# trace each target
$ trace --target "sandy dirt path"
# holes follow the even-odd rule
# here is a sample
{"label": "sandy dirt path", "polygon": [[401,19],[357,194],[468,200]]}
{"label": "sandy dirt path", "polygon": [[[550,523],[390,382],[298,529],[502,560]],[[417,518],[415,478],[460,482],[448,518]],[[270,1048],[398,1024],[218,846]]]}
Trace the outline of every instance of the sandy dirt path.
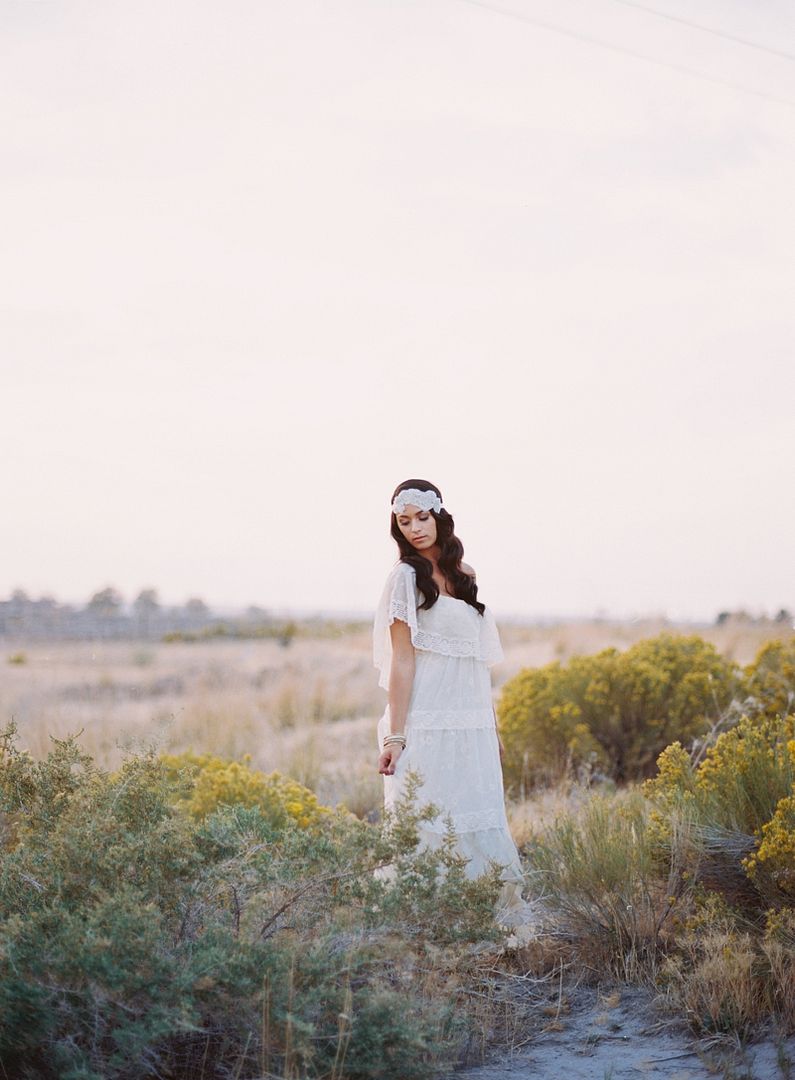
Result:
{"label": "sandy dirt path", "polygon": [[654,1011],[649,993],[632,988],[609,994],[581,988],[569,995],[570,1008],[528,1044],[511,1053],[496,1055],[489,1064],[445,1074],[439,1080],[610,1080],[637,1080],[644,1077],[679,1080],[795,1080],[795,1037],[784,1042],[769,1038],[744,1048],[726,1042],[712,1043],[693,1039],[684,1026],[667,1022]]}

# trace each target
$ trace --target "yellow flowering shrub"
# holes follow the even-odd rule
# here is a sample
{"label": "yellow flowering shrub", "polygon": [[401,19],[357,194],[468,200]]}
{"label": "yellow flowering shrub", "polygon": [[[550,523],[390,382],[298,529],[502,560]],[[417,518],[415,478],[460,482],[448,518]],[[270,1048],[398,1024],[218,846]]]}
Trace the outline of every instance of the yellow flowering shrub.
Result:
{"label": "yellow flowering shrub", "polygon": [[762,838],[758,849],[743,862],[751,879],[763,889],[770,880],[778,892],[791,899],[795,899],[795,795],[790,795],[780,800],[770,821],[763,825],[761,832]]}
{"label": "yellow flowering shrub", "polygon": [[[711,885],[732,889],[749,903],[753,892],[756,906],[764,902],[775,905],[795,898],[795,715],[776,717],[743,717],[733,729],[722,734],[707,752],[701,764],[694,769],[686,752],[678,742],[668,747],[658,758],[658,775],[644,784],[643,793],[653,801],[661,840],[665,840],[677,812],[694,822],[702,848],[702,874],[708,879],[710,871],[723,879]],[[748,878],[755,888],[749,893]]]}
{"label": "yellow flowering shrub", "polygon": [[792,793],[795,776],[795,764],[788,745],[795,737],[795,716],[781,718],[761,717],[755,718],[743,717],[735,727],[719,737],[697,770],[696,786],[703,799],[724,812],[719,814],[722,824],[758,834],[765,823],[769,821],[780,799]]}
{"label": "yellow flowering shrub", "polygon": [[664,749],[657,760],[658,771],[656,776],[645,781],[642,787],[643,792],[649,797],[666,804],[687,796],[693,797],[696,781],[695,772],[689,755],[678,740]]}
{"label": "yellow flowering shrub", "polygon": [[795,909],[786,906],[778,910],[772,910],[767,913],[765,924],[765,943],[775,942],[786,947],[791,950],[795,950]]}
{"label": "yellow flowering shrub", "polygon": [[611,647],[591,656],[574,656],[565,667],[557,661],[537,669],[524,669],[505,684],[497,708],[500,731],[505,747],[504,774],[509,787],[524,787],[558,777],[568,769],[597,768],[620,782],[643,779],[652,774],[657,755],[676,738],[687,742],[704,734],[732,703],[740,686],[740,670],[700,637],[666,634],[637,642],[622,653]]}
{"label": "yellow flowering shrub", "polygon": [[177,755],[166,754],[159,757],[175,787],[184,785],[178,803],[194,818],[203,818],[224,804],[238,804],[243,806],[260,808],[275,825],[287,824],[291,820],[301,827],[307,827],[317,823],[330,811],[319,804],[315,794],[296,781],[277,772],[266,774],[250,767],[251,755],[245,754],[242,761],[226,760],[211,754],[197,754],[189,751]]}
{"label": "yellow flowering shrub", "polygon": [[506,782],[514,786],[531,785],[539,781],[555,779],[563,773],[571,760],[570,747],[577,728],[582,722],[582,710],[574,700],[566,700],[560,688],[574,676],[557,661],[538,668],[524,670],[504,685],[497,707],[498,723],[505,750],[503,766]]}
{"label": "yellow flowering shrub", "polygon": [[776,640],[768,642],[761,648],[754,661],[745,670],[747,692],[760,703],[761,707],[768,716],[786,715],[795,709],[795,636],[786,641]]}
{"label": "yellow flowering shrub", "polygon": [[643,782],[640,790],[654,804],[649,814],[649,832],[660,854],[670,849],[676,829],[691,817],[695,798],[696,777],[690,756],[679,741],[675,741],[658,756],[658,775]]}
{"label": "yellow flowering shrub", "polygon": [[658,775],[644,784],[644,794],[667,808],[687,802],[694,807],[703,821],[757,835],[772,816],[780,799],[792,794],[795,780],[795,761],[791,748],[795,735],[795,716],[780,718],[743,716],[733,729],[720,735],[697,768],[693,768],[687,753],[678,742],[671,744],[658,757]]}

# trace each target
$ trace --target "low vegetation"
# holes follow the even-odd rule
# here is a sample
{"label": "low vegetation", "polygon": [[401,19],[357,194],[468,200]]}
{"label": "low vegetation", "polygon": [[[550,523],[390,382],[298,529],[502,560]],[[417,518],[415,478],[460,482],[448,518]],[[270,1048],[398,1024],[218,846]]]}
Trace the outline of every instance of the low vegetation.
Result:
{"label": "low vegetation", "polygon": [[[0,1063],[8,1076],[78,1080],[210,1077],[419,1080],[476,1057],[491,1044],[545,1022],[549,986],[567,978],[645,982],[699,1033],[751,1036],[774,1022],[781,1032],[795,1032],[795,641],[768,642],[748,667],[736,666],[698,638],[662,635],[629,647],[522,672],[506,684],[497,710],[508,753],[505,771],[530,893],[543,898],[543,925],[536,939],[526,944],[502,936],[491,919],[499,873],[468,880],[451,831],[439,851],[418,851],[419,825],[434,809],[417,810],[417,777],[397,812],[377,820],[327,805],[293,776],[213,753],[128,750],[116,769],[103,769],[74,736],[56,740],[38,760],[22,748],[13,721],[0,735]],[[506,992],[513,971],[522,992]]]}
{"label": "low vegetation", "polygon": [[[101,771],[73,738],[58,741],[40,762],[19,749],[13,723],[0,738],[3,864],[0,873],[0,1060],[6,1075],[67,1080],[146,1077],[281,1076],[424,1078],[463,1054],[480,1024],[489,978],[476,946],[493,957],[498,939],[491,912],[499,889],[498,872],[470,882],[450,834],[437,852],[417,852],[418,824],[437,812],[416,808],[416,781],[396,814],[376,826],[318,805],[312,793],[283,777],[260,775],[245,764],[192,755],[158,758],[153,752],[131,754],[117,772]],[[469,996],[463,988],[478,985],[482,993]]]}
{"label": "low vegetation", "polygon": [[658,755],[676,739],[689,747],[706,746],[717,731],[734,723],[743,713],[775,715],[791,711],[795,696],[795,640],[766,642],[754,661],[744,669],[719,653],[715,646],[694,635],[661,634],[635,643],[622,652],[613,647],[588,656],[575,656],[565,665],[558,661],[536,668],[523,669],[504,685],[497,709],[505,752],[505,782],[512,794],[524,794],[540,784],[554,782],[569,774],[602,776],[625,784],[652,776]]}
{"label": "low vegetation", "polygon": [[688,748],[677,738],[658,757],[656,774],[638,786],[590,791],[577,807],[524,839],[524,852],[537,889],[545,894],[556,933],[544,943],[546,965],[554,954],[584,974],[611,971],[619,979],[640,980],[658,987],[672,1009],[688,1019],[697,1033],[752,1035],[773,1021],[782,1033],[795,1033],[795,717],[778,711],[795,689],[795,648],[791,642],[766,647],[737,684],[751,712],[708,740],[691,729]]}

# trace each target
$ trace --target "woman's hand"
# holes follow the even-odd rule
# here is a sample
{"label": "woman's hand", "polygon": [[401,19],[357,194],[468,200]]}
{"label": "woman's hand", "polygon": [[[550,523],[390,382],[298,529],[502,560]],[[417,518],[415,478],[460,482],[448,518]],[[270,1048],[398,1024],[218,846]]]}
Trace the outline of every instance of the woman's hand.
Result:
{"label": "woman's hand", "polygon": [[384,749],[379,758],[378,763],[378,772],[385,775],[394,775],[396,764],[402,752],[402,747],[398,744],[392,744]]}

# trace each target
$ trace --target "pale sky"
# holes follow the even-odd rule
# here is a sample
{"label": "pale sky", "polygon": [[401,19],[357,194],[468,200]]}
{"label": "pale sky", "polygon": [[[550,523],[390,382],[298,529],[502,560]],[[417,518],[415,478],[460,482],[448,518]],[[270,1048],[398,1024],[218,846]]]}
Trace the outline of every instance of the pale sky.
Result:
{"label": "pale sky", "polygon": [[[156,587],[165,603],[200,594],[209,604],[371,611],[397,552],[388,532],[390,492],[403,479],[422,476],[440,486],[485,600],[498,615],[652,615],[711,619],[721,609],[795,607],[794,540],[795,62],[612,0],[507,0],[486,6],[459,0],[154,0],[77,2],[0,0],[0,451],[3,463],[0,598],[16,587],[77,603],[111,583],[129,600],[144,586]],[[795,8],[784,0],[647,0],[652,8],[795,56]]]}

